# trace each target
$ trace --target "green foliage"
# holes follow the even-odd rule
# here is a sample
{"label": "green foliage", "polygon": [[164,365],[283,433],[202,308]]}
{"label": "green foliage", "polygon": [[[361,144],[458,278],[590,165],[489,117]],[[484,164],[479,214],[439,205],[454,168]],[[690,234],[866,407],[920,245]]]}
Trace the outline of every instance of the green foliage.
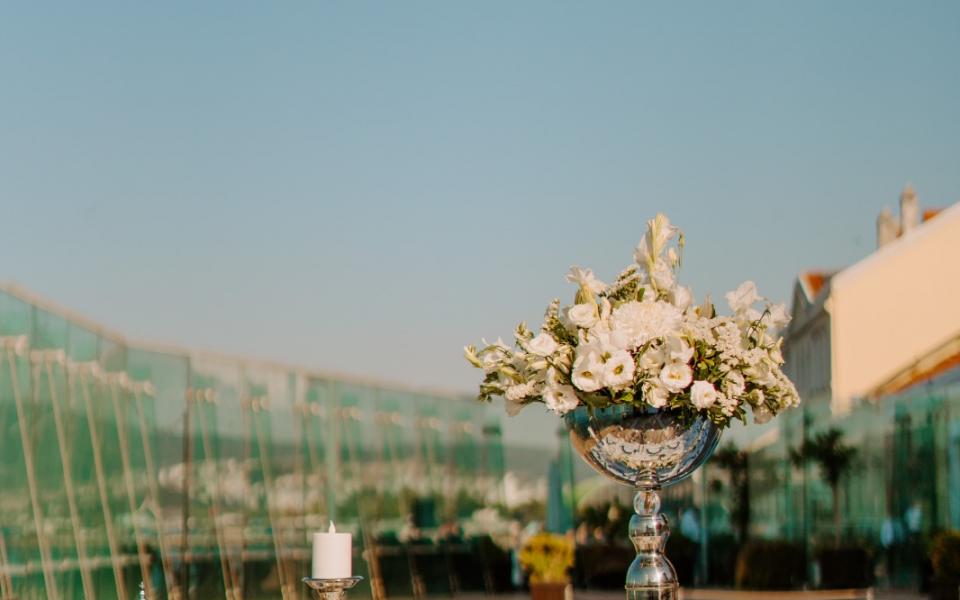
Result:
{"label": "green foliage", "polygon": [[812,461],[817,464],[823,477],[831,488],[833,499],[834,527],[834,546],[839,548],[841,536],[841,526],[840,493],[839,484],[842,477],[851,469],[857,450],[843,441],[844,435],[842,430],[834,427],[815,435],[812,439],[808,438],[803,441],[799,450],[791,450],[791,460],[797,465]]}
{"label": "green foliage", "polygon": [[798,465],[811,460],[817,464],[827,483],[833,488],[837,486],[840,480],[850,469],[857,452],[856,448],[844,443],[844,432],[837,428],[831,428],[817,434],[811,439],[805,439],[799,450],[791,452],[791,457],[794,463]]}

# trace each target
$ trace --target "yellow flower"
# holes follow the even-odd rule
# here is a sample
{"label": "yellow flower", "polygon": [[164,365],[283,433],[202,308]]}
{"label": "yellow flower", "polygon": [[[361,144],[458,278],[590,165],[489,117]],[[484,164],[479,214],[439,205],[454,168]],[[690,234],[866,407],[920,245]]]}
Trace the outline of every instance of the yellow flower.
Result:
{"label": "yellow flower", "polygon": [[530,574],[530,581],[534,583],[566,583],[568,579],[567,571],[574,565],[574,548],[572,540],[566,537],[549,533],[540,533],[529,538],[522,548],[519,554],[520,565]]}

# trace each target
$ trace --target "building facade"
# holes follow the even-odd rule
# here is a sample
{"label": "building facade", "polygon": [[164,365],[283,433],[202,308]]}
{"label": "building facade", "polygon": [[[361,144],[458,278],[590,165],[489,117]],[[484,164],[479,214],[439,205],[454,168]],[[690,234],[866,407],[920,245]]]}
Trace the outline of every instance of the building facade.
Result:
{"label": "building facade", "polygon": [[[0,290],[0,599],[133,598],[142,582],[148,598],[306,598],[300,578],[309,574],[310,532],[326,528],[329,519],[354,534],[360,550],[372,532],[404,527],[413,511],[423,529],[460,517],[502,494],[503,460],[499,422],[482,405],[458,396],[265,362],[135,343],[11,285]],[[356,570],[371,577],[358,553]]]}

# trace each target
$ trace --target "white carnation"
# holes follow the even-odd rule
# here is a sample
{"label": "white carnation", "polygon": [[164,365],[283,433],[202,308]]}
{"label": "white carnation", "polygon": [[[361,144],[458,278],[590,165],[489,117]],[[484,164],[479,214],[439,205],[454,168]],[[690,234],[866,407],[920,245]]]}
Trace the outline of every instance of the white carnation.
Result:
{"label": "white carnation", "polygon": [[699,380],[694,382],[691,388],[691,402],[697,409],[706,409],[713,405],[719,398],[719,393],[713,385],[705,381]]}
{"label": "white carnation", "polygon": [[621,332],[625,337],[630,348],[636,348],[651,340],[666,336],[677,331],[682,321],[682,312],[670,303],[661,301],[649,301],[641,302],[631,301],[623,304],[613,311],[611,317],[611,326],[613,330]]}

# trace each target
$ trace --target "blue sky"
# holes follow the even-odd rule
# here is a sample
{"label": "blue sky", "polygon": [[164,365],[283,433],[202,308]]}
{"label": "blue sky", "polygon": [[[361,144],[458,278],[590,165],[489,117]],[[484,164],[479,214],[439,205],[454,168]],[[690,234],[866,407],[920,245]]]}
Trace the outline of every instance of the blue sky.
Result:
{"label": "blue sky", "polygon": [[[761,2],[205,3],[4,3],[0,8],[0,201],[3,240],[0,274],[132,336],[270,358],[468,392],[478,377],[459,358],[462,344],[509,333],[518,320],[536,321],[550,298],[573,294],[562,275],[575,262],[610,278],[626,264],[647,218],[662,210],[686,231],[688,243],[682,281],[717,296],[748,277],[773,299],[786,300],[798,269],[848,265],[874,248],[874,215],[912,181],[924,205],[960,201],[960,3],[956,2]],[[533,418],[511,424],[509,434],[520,440]]]}

